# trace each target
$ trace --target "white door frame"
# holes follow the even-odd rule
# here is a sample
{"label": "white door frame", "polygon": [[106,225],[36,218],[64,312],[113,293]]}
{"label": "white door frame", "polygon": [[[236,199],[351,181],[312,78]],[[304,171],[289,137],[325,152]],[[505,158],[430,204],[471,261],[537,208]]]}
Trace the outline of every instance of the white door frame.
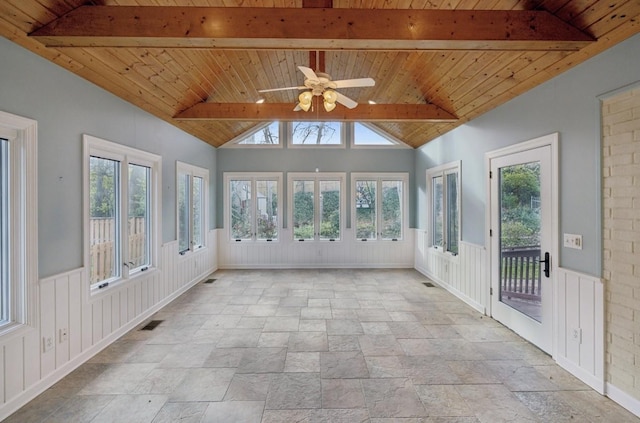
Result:
{"label": "white door frame", "polygon": [[491,188],[491,180],[488,175],[491,168],[491,160],[508,155],[545,146],[551,146],[551,198],[552,202],[551,209],[551,274],[552,310],[551,314],[552,340],[551,352],[553,357],[557,356],[558,306],[555,290],[557,271],[559,267],[559,159],[558,151],[559,147],[559,134],[558,132],[512,145],[496,150],[485,153],[486,206],[485,221],[485,248],[487,252],[486,280],[489,282],[486,289],[490,291],[486,293],[488,300],[487,308],[491,316],[492,300],[490,293],[492,286],[491,271],[495,254],[500,252],[492,251],[492,239],[489,235],[491,229],[491,211],[492,207]]}

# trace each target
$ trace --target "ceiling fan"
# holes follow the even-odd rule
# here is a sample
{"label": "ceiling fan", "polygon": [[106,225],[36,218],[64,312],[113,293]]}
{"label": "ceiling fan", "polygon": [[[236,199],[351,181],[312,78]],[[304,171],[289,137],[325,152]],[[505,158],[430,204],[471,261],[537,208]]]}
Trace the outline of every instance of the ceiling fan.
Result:
{"label": "ceiling fan", "polygon": [[299,86],[259,90],[260,93],[295,89],[304,90],[298,97],[299,102],[294,109],[294,111],[302,110],[307,111],[310,109],[313,96],[323,96],[324,107],[327,112],[332,111],[336,106],[337,102],[350,109],[355,108],[359,103],[335,90],[342,88],[370,87],[375,85],[375,81],[371,78],[363,78],[340,80],[333,81],[328,73],[316,72],[308,67],[298,65],[298,69],[305,75],[304,86]]}

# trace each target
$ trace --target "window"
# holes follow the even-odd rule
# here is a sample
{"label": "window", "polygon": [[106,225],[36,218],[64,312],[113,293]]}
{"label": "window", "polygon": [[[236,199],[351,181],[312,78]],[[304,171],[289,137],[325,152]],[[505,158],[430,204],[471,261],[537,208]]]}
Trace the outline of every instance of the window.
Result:
{"label": "window", "polygon": [[6,113],[0,111],[0,302],[0,335],[34,324],[36,316],[37,254],[37,194],[36,190],[37,146],[37,125],[35,121]]}
{"label": "window", "polygon": [[435,168],[427,171],[427,181],[429,185],[431,205],[431,217],[430,221],[431,237],[431,245],[436,249],[458,255],[459,239],[460,235],[459,230],[460,225],[459,218],[459,197],[460,199],[459,186],[460,164],[456,163]]}
{"label": "window", "polygon": [[232,173],[225,173],[226,220],[230,239],[236,242],[245,241],[265,241],[270,242],[279,240],[279,230],[281,226],[280,205],[281,194],[280,193],[282,177],[280,173],[257,173],[252,174]]}
{"label": "window", "polygon": [[281,147],[280,138],[281,140],[280,128],[281,126],[279,122],[271,122],[263,124],[257,126],[224,144],[223,148],[248,148],[246,147],[266,148]]}
{"label": "window", "polygon": [[159,156],[117,144],[87,135],[84,140],[86,163],[86,184],[87,210],[86,227],[88,251],[86,260],[91,290],[108,287],[110,283],[125,280],[153,266],[153,258],[156,251],[157,213],[160,160]]}
{"label": "window", "polygon": [[10,314],[11,290],[10,275],[11,277],[10,264],[10,242],[9,229],[10,231],[9,212],[10,194],[9,187],[9,168],[10,164],[9,155],[9,140],[0,138],[0,189],[2,193],[0,200],[0,324],[5,324],[11,321]]}
{"label": "window", "polygon": [[354,198],[353,205],[354,209],[356,238],[363,241],[378,240],[386,240],[397,241],[402,239],[406,220],[405,213],[407,209],[405,189],[408,183],[408,177],[407,173],[397,174],[354,174],[352,176],[352,190]]}
{"label": "window", "polygon": [[344,147],[343,134],[343,125],[339,122],[292,122],[290,125],[290,144],[295,147],[300,146],[325,146]]}
{"label": "window", "polygon": [[289,174],[289,186],[291,210],[289,214],[291,218],[291,226],[294,240],[303,241],[307,240],[336,241],[341,239],[343,207],[344,202],[343,193],[344,174],[339,173],[305,173],[303,174]]}
{"label": "window", "polygon": [[178,249],[180,254],[183,255],[191,251],[197,251],[205,246],[205,240],[207,225],[208,208],[207,207],[208,202],[207,199],[209,175],[208,170],[181,162],[177,162],[176,166],[177,174],[176,180],[177,190],[177,227]]}
{"label": "window", "polygon": [[357,148],[362,147],[373,148],[371,147],[380,148],[398,148],[407,147],[406,145],[385,132],[372,125],[354,122],[352,125],[353,134],[351,138],[352,140],[352,147]]}

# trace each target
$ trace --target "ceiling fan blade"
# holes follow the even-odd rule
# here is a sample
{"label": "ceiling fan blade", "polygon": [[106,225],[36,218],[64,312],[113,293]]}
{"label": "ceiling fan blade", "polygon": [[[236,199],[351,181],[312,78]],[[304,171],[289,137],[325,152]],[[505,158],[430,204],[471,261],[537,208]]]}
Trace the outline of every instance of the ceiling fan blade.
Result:
{"label": "ceiling fan blade", "polygon": [[302,66],[298,66],[298,68],[304,75],[306,80],[314,81],[315,82],[319,82],[319,79],[315,72],[310,68]]}
{"label": "ceiling fan blade", "polygon": [[306,89],[306,87],[302,86],[296,86],[292,87],[285,87],[281,88],[267,89],[259,90],[257,91],[261,93],[270,92],[280,91],[296,89],[300,90],[302,89]]}
{"label": "ceiling fan blade", "polygon": [[300,111],[303,109],[299,106],[301,105],[298,103],[293,110],[294,111]]}
{"label": "ceiling fan blade", "polygon": [[357,102],[346,96],[338,92],[335,92],[337,96],[337,100],[336,101],[341,104],[350,109],[351,109],[355,108],[358,104]]}
{"label": "ceiling fan blade", "polygon": [[340,80],[332,81],[332,84],[335,85],[335,88],[341,88],[364,87],[370,87],[375,85],[375,81],[371,78],[359,78],[355,79]]}

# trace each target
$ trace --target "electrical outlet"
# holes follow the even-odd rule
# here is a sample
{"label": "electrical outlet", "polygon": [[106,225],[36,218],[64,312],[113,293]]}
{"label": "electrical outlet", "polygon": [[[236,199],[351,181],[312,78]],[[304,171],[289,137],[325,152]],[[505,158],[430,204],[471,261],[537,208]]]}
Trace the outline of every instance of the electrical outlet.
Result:
{"label": "electrical outlet", "polygon": [[579,344],[583,343],[582,342],[582,329],[580,328],[574,328],[572,331],[572,337],[573,341]]}
{"label": "electrical outlet", "polygon": [[564,239],[563,246],[567,248],[577,249],[582,250],[583,246],[582,239],[582,235],[564,233]]}
{"label": "electrical outlet", "polygon": [[67,328],[62,328],[60,329],[59,330],[59,342],[62,343],[68,340],[68,332]]}
{"label": "electrical outlet", "polygon": [[43,352],[45,352],[45,353],[51,350],[54,346],[54,337],[50,337],[52,336],[48,337],[43,337]]}

